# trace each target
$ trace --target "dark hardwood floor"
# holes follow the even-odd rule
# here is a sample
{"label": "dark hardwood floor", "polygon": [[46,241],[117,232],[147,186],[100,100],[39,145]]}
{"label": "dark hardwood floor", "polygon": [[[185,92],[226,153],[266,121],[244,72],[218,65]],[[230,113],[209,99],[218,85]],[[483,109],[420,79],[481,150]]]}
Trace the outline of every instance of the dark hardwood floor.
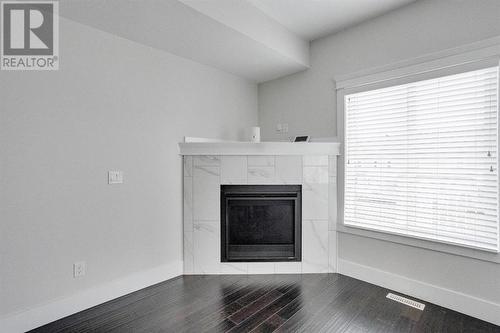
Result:
{"label": "dark hardwood floor", "polygon": [[428,302],[423,312],[385,298],[389,290],[338,274],[308,274],[304,275],[200,276],[183,276],[155,285],[38,328],[32,332],[248,332],[457,332],[500,332],[500,327],[429,303]]}

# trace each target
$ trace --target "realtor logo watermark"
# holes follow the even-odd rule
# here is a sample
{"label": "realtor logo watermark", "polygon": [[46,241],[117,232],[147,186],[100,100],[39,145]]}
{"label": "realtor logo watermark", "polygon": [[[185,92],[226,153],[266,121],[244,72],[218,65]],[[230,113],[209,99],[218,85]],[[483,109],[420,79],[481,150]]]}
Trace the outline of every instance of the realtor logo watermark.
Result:
{"label": "realtor logo watermark", "polygon": [[57,70],[59,67],[59,26],[58,5],[58,1],[1,1],[1,43],[0,66],[1,70]]}

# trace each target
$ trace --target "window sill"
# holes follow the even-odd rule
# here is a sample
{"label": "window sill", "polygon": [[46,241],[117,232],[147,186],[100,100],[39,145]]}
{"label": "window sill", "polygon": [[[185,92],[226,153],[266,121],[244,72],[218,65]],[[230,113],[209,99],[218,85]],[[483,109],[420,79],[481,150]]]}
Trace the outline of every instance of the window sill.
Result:
{"label": "window sill", "polygon": [[488,252],[486,251],[437,242],[409,237],[370,230],[347,226],[339,223],[337,225],[337,232],[375,239],[393,243],[425,249],[465,257],[500,264],[500,253]]}

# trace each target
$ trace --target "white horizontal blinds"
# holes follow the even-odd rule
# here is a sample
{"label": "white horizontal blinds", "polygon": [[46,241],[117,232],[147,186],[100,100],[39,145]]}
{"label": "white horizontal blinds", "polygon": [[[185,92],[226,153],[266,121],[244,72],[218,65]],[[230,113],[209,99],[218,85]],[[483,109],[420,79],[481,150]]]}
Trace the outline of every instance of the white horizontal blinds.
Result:
{"label": "white horizontal blinds", "polygon": [[344,100],[346,105],[344,224],[495,251],[499,250],[497,140],[498,82],[498,66],[449,76],[347,95]]}

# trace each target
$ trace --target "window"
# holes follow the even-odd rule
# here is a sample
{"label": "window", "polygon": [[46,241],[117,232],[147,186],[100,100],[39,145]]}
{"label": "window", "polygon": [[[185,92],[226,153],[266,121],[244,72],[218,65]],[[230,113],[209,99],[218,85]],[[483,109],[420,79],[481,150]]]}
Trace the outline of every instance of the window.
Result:
{"label": "window", "polygon": [[491,251],[499,252],[498,143],[498,97],[499,67],[495,66],[466,72],[360,92],[345,95],[345,166],[343,219],[345,225],[448,243]]}

